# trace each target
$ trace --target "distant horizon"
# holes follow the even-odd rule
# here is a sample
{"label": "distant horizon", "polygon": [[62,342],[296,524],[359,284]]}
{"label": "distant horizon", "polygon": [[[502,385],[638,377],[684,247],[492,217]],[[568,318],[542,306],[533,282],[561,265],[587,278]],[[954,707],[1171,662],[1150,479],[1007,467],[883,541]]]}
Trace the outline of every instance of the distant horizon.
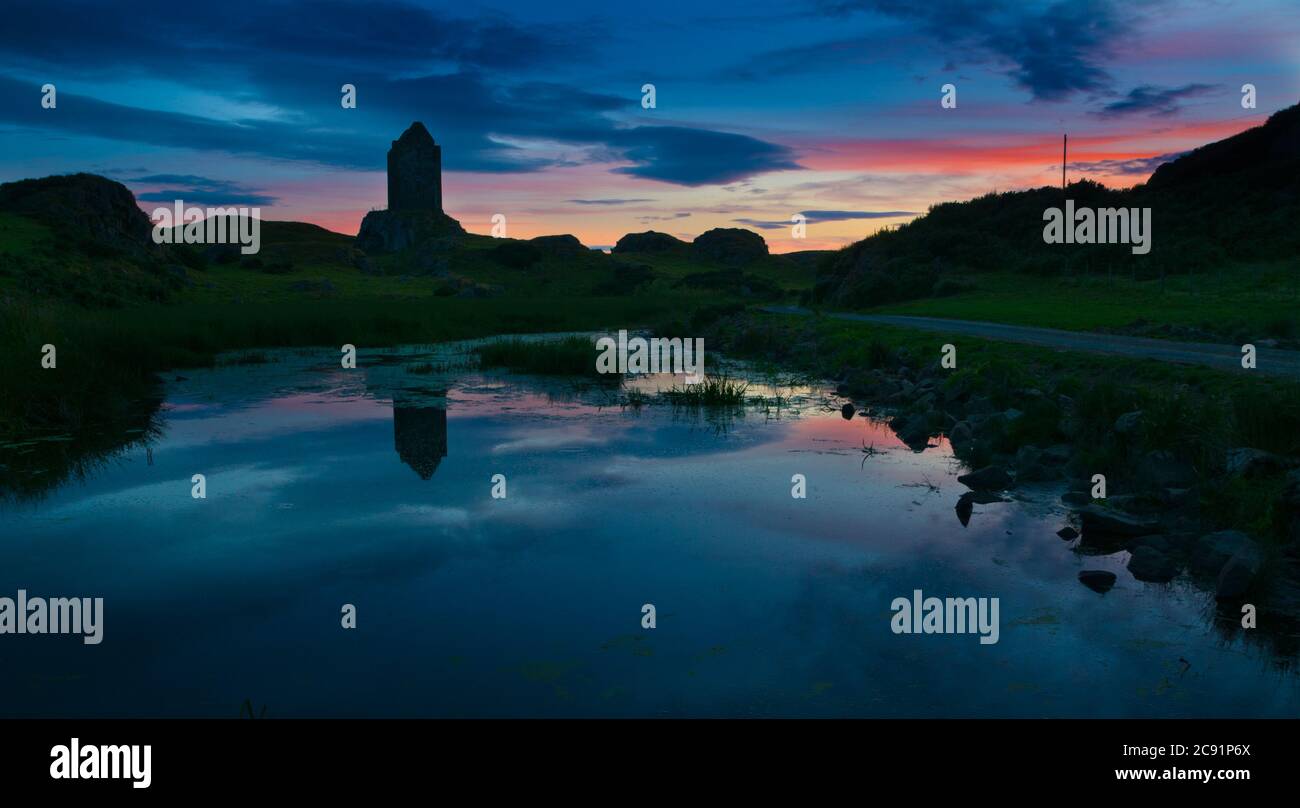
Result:
{"label": "distant horizon", "polygon": [[[552,10],[509,1],[498,12],[472,15],[441,2],[395,2],[359,9],[336,3],[313,6],[311,27],[294,3],[195,11],[164,26],[142,26],[113,10],[54,0],[39,9],[13,9],[0,43],[7,67],[0,70],[0,181],[88,171],[125,183],[143,210],[179,198],[197,206],[259,206],[280,221],[306,222],[343,235],[356,235],[365,212],[385,207],[384,154],[409,123],[420,120],[443,148],[445,209],[472,233],[489,234],[494,213],[506,214],[512,238],[569,233],[588,245],[612,245],[625,233],[657,230],[688,241],[714,227],[740,227],[762,234],[774,253],[841,247],[920,215],[935,204],[1060,183],[1060,135],[1070,134],[1069,176],[1126,188],[1146,180],[1161,161],[1259,125],[1300,98],[1300,24],[1285,2],[1235,3],[1241,15],[1194,3],[1139,6],[1101,0],[1085,4],[934,2],[907,8],[868,0],[725,4],[702,16],[696,4],[673,0],[648,11],[583,0]],[[790,215],[815,210],[804,240],[791,238]],[[1242,108],[1240,87],[1257,87],[1257,109]],[[41,108],[41,87],[57,87],[57,107]],[[339,103],[344,84],[356,87],[355,109]],[[956,107],[941,108],[944,85],[953,86]],[[647,109],[644,86],[654,84],[654,106]]]}

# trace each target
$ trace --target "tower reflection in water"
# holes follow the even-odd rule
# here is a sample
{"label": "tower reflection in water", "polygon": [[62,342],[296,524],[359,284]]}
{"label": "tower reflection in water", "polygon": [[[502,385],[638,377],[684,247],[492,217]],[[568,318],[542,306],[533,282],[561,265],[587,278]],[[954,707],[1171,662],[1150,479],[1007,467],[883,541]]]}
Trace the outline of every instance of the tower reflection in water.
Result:
{"label": "tower reflection in water", "polygon": [[393,409],[394,439],[395,448],[401,460],[409,466],[424,480],[430,479],[447,453],[447,415],[445,407],[405,405],[395,400]]}

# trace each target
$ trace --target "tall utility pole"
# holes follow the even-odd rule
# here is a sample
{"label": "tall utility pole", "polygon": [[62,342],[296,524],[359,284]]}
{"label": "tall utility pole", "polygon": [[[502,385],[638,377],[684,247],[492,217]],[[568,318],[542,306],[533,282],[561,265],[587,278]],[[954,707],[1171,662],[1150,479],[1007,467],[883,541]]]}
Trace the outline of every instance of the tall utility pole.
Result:
{"label": "tall utility pole", "polygon": [[[1068,201],[1068,194],[1066,188],[1066,167],[1068,138],[1068,134],[1063,133],[1062,170],[1062,178],[1063,208]],[[1068,265],[1065,260],[1065,253],[1061,253],[1062,257],[1062,276],[1068,275]],[[1074,223],[1072,222],[1066,222],[1064,226],[1073,228]]]}
{"label": "tall utility pole", "polygon": [[1062,182],[1063,196],[1066,191],[1066,155],[1068,143],[1068,134],[1063,134],[1063,147],[1062,170]]}

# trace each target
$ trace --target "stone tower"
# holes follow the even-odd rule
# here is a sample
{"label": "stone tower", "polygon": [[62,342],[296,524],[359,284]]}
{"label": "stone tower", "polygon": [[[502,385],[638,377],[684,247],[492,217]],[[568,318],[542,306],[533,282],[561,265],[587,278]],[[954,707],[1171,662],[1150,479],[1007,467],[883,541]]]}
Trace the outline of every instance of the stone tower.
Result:
{"label": "stone tower", "polygon": [[387,155],[388,211],[424,210],[442,212],[441,166],[441,150],[422,123],[414,122],[392,145]]}

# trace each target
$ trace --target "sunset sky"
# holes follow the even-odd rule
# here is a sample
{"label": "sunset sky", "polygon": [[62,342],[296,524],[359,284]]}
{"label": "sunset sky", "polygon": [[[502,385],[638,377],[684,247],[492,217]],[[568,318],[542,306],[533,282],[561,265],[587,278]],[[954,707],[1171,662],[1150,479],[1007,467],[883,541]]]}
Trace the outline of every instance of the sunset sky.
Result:
{"label": "sunset sky", "polygon": [[[744,226],[762,232],[774,252],[841,246],[947,200],[1059,182],[1061,133],[1070,133],[1070,176],[1123,186],[1142,181],[1163,158],[1248,128],[1300,100],[1300,5],[1293,0],[1234,2],[1029,2],[990,0],[847,0],[617,3],[604,0],[475,4],[420,2],[229,2],[165,7],[51,1],[7,5],[0,35],[0,181],[85,170],[125,182],[147,212],[180,198],[193,205],[260,205],[263,218],[305,221],[353,234],[367,210],[386,206],[385,152],[413,120],[422,121],[443,148],[445,207],[472,232],[488,233],[493,213],[505,213],[511,237],[571,232],[589,246],[610,246],[624,233],[654,229],[689,239],[713,226]],[[806,240],[791,238],[790,216],[803,211],[810,221]],[[357,109],[340,107],[340,86],[357,86]],[[1256,85],[1258,109],[1241,108],[1242,84]],[[42,109],[40,87],[57,86],[58,108]],[[957,86],[957,108],[939,106],[944,83]],[[657,108],[643,110],[641,87],[655,84]]]}

